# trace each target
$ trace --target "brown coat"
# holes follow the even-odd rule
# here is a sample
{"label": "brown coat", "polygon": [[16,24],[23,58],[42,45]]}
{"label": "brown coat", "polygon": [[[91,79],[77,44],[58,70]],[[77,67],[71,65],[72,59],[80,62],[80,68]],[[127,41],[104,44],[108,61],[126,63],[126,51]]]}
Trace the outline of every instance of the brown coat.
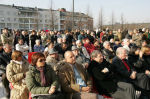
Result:
{"label": "brown coat", "polygon": [[25,62],[21,65],[16,63],[17,62],[11,61],[10,64],[7,65],[6,72],[7,78],[9,82],[13,85],[13,89],[11,90],[11,94],[10,99],[28,99],[28,94],[29,96],[28,90],[25,83],[24,74],[27,72],[28,68],[28,64],[29,63]]}
{"label": "brown coat", "polygon": [[[59,65],[59,74],[58,72],[59,76],[62,89],[63,92],[69,95],[67,97],[70,99],[71,99],[72,95],[75,93],[80,92],[80,85],[77,84],[75,79],[75,75],[73,69],[68,63],[64,62],[60,62]],[[83,66],[76,63],[76,65],[75,63],[76,68],[80,74],[80,75],[85,82],[87,86],[91,87],[91,84],[92,86],[90,79],[89,81],[89,77],[87,73],[84,69]]]}

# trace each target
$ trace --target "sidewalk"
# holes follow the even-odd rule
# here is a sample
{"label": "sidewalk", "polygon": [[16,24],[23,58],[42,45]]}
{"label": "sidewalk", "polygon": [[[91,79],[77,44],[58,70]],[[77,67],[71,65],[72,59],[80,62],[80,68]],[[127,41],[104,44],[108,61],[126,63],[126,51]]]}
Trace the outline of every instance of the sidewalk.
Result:
{"label": "sidewalk", "polygon": [[5,97],[5,93],[6,95],[3,85],[2,87],[1,77],[0,80],[0,99],[8,99]]}

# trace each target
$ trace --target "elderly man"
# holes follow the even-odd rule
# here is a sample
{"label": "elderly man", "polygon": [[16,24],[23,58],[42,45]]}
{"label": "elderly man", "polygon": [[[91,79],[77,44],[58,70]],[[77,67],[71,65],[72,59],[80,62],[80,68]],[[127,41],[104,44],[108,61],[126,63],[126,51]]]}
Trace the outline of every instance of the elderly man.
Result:
{"label": "elderly man", "polygon": [[76,58],[76,62],[83,65],[85,69],[86,68],[87,68],[90,62],[91,61],[87,58],[81,53],[79,53],[78,48],[76,46],[72,46],[72,51]]}
{"label": "elderly man", "polygon": [[123,82],[115,82],[115,81],[112,69],[111,68],[111,64],[105,60],[104,61],[103,56],[101,52],[97,50],[94,50],[91,55],[92,60],[88,68],[88,72],[90,73],[93,78],[93,80],[95,83],[96,89],[98,90],[99,94],[102,94],[110,96],[116,99],[136,99],[135,91],[134,87],[130,84]]}
{"label": "elderly man", "polygon": [[76,43],[77,48],[79,49],[79,53],[82,53],[85,57],[90,59],[90,56],[87,51],[85,47],[83,45],[82,47],[82,42],[79,40],[77,40]]}
{"label": "elderly man", "polygon": [[52,66],[53,70],[56,71],[57,71],[57,64],[59,61],[58,52],[53,48],[49,50],[49,54],[47,58],[46,59],[46,63],[51,66]]}
{"label": "elderly man", "polygon": [[127,54],[127,50],[125,48],[121,47],[119,47],[116,51],[116,57],[114,57],[112,62],[116,75],[117,79],[120,81],[126,82],[130,82],[131,80],[136,79],[136,70],[135,72],[132,66],[131,68],[130,64],[129,66],[126,59],[128,55]]}
{"label": "elderly man", "polygon": [[146,91],[146,90],[150,90],[150,81],[148,77],[143,73],[138,73],[134,70],[133,66],[131,66],[128,62],[126,58],[128,57],[127,52],[127,50],[125,48],[121,47],[117,49],[116,53],[116,57],[114,59],[113,57],[112,65],[113,63],[113,68],[115,75],[116,78],[118,82],[125,82],[130,83],[136,86],[135,88],[139,88],[136,90],[141,90],[142,92],[142,93]]}
{"label": "elderly man", "polygon": [[103,50],[102,52],[106,60],[107,61],[111,63],[113,58],[115,55],[115,54],[110,45],[110,42],[109,41],[105,41],[103,44],[104,49]]}
{"label": "elderly man", "polygon": [[[74,97],[72,96],[76,94],[76,93],[80,93],[82,95],[81,91],[82,92],[84,92],[89,93],[91,90],[91,80],[90,82],[89,77],[85,71],[82,65],[77,64],[76,61],[74,54],[70,51],[66,51],[68,52],[65,52],[64,57],[65,55],[65,59],[64,61],[59,63],[60,67],[59,65],[59,76],[62,88],[62,90],[65,94],[66,92],[66,99],[71,99]],[[91,98],[94,99],[94,98],[95,97]],[[77,99],[76,97],[75,99]],[[80,97],[79,99],[81,99]]]}
{"label": "elderly man", "polygon": [[5,44],[3,47],[4,50],[3,53],[0,54],[0,72],[1,70],[2,74],[0,74],[2,77],[2,83],[4,86],[7,93],[7,97],[8,99],[10,97],[10,93],[9,82],[6,77],[6,66],[10,63],[12,50],[12,46],[8,45],[10,44]]}

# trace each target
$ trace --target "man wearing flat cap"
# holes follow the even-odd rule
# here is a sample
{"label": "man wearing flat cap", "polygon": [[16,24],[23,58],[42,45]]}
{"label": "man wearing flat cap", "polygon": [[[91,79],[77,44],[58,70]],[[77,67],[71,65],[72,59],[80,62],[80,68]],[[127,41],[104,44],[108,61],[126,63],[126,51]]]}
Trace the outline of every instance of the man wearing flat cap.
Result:
{"label": "man wearing flat cap", "polygon": [[90,62],[91,61],[87,58],[81,53],[79,51],[77,47],[78,46],[72,46],[72,51],[75,57],[76,57],[76,61],[78,64],[82,64],[84,68],[87,68]]}
{"label": "man wearing flat cap", "polygon": [[57,71],[57,64],[59,61],[58,52],[53,48],[48,51],[49,54],[47,58],[46,59],[46,63],[51,66],[53,66],[51,67],[55,70],[53,71]]}

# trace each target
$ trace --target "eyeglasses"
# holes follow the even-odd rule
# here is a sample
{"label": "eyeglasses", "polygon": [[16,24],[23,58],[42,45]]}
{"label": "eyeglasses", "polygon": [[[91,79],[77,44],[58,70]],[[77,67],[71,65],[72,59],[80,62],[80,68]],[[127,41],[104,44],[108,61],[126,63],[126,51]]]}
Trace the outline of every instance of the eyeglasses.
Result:
{"label": "eyeglasses", "polygon": [[43,59],[40,59],[39,62],[45,62],[47,60]]}

